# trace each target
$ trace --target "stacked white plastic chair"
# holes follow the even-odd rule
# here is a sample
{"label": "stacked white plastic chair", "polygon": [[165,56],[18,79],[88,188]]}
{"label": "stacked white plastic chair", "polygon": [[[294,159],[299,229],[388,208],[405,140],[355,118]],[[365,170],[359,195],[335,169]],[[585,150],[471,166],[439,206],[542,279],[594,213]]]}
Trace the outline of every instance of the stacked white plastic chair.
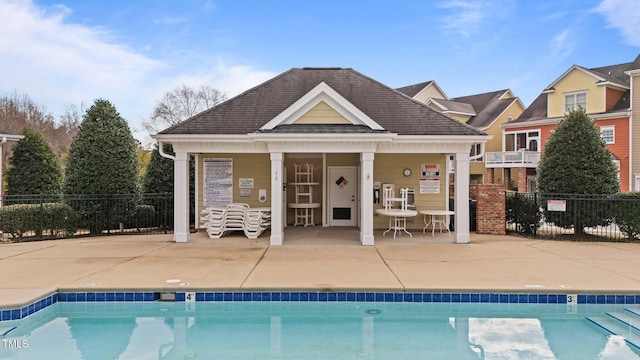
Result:
{"label": "stacked white plastic chair", "polygon": [[220,238],[231,231],[243,231],[248,238],[258,238],[264,230],[270,227],[270,212],[263,209],[251,209],[248,204],[240,203],[234,203],[223,207],[211,207],[206,209],[201,212],[201,222],[207,233],[210,238]]}
{"label": "stacked white plastic chair", "polygon": [[226,231],[225,228],[225,223],[226,207],[211,207],[204,210],[205,216],[200,220],[204,222],[207,234],[211,238],[219,238],[223,236]]}
{"label": "stacked white plastic chair", "polygon": [[244,231],[245,215],[246,209],[250,208],[247,204],[239,203],[233,203],[227,206],[225,216],[225,230],[230,231]]}
{"label": "stacked white plastic chair", "polygon": [[254,210],[248,209],[245,214],[244,232],[247,237],[253,239],[258,238],[264,230],[270,226],[270,213],[264,211],[258,210]]}

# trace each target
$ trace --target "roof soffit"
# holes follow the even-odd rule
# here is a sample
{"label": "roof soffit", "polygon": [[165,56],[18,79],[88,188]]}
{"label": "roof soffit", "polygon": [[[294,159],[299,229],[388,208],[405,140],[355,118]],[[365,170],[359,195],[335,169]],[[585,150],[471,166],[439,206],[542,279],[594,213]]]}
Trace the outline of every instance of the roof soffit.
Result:
{"label": "roof soffit", "polygon": [[323,81],[315,87],[296,101],[275,117],[260,128],[260,130],[271,130],[279,125],[286,124],[292,124],[321,102],[324,102],[348,121],[355,125],[364,125],[375,130],[386,130],[341,95],[327,84]]}

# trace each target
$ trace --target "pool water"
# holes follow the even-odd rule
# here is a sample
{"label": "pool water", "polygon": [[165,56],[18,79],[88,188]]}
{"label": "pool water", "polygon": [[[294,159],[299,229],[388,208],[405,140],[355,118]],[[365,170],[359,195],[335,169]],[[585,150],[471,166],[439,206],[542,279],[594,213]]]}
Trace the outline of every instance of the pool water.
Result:
{"label": "pool water", "polygon": [[640,310],[638,305],[605,305],[527,304],[320,302],[316,303],[272,302],[221,303],[217,302],[71,303],[59,302],[25,319],[0,322],[0,359],[280,359],[640,359],[638,350],[621,336],[613,335],[586,319],[601,316],[606,312],[623,312],[630,307]]}

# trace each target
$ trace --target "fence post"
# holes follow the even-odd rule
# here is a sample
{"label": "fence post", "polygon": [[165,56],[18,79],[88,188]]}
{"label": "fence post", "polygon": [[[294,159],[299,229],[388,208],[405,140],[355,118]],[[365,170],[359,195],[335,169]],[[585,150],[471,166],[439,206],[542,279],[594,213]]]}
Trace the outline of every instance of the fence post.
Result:
{"label": "fence post", "polygon": [[515,230],[518,234],[520,231],[520,214],[519,210],[520,196],[518,191],[517,190],[514,194],[515,198],[514,205],[515,203],[514,210]]}
{"label": "fence post", "polygon": [[44,226],[44,214],[43,195],[39,193],[40,213],[40,220],[39,218],[40,225],[38,231],[39,229],[39,234],[36,234],[36,238],[43,238]]}
{"label": "fence post", "polygon": [[574,230],[574,237],[576,241],[578,240],[577,213],[577,204],[578,202],[576,198],[574,198],[574,218],[573,222]]}
{"label": "fence post", "polygon": [[163,206],[162,223],[164,234],[167,234],[167,229],[168,211],[168,207],[167,203],[168,193],[164,193],[163,200]]}

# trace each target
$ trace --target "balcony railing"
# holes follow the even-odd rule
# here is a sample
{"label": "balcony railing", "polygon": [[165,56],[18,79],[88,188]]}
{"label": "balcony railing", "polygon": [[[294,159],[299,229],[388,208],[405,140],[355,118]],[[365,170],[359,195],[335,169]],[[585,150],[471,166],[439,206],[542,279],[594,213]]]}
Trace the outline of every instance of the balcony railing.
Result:
{"label": "balcony railing", "polygon": [[488,168],[536,168],[540,160],[540,153],[535,151],[526,151],[522,150],[520,151],[494,152],[487,152],[485,158],[485,166]]}

